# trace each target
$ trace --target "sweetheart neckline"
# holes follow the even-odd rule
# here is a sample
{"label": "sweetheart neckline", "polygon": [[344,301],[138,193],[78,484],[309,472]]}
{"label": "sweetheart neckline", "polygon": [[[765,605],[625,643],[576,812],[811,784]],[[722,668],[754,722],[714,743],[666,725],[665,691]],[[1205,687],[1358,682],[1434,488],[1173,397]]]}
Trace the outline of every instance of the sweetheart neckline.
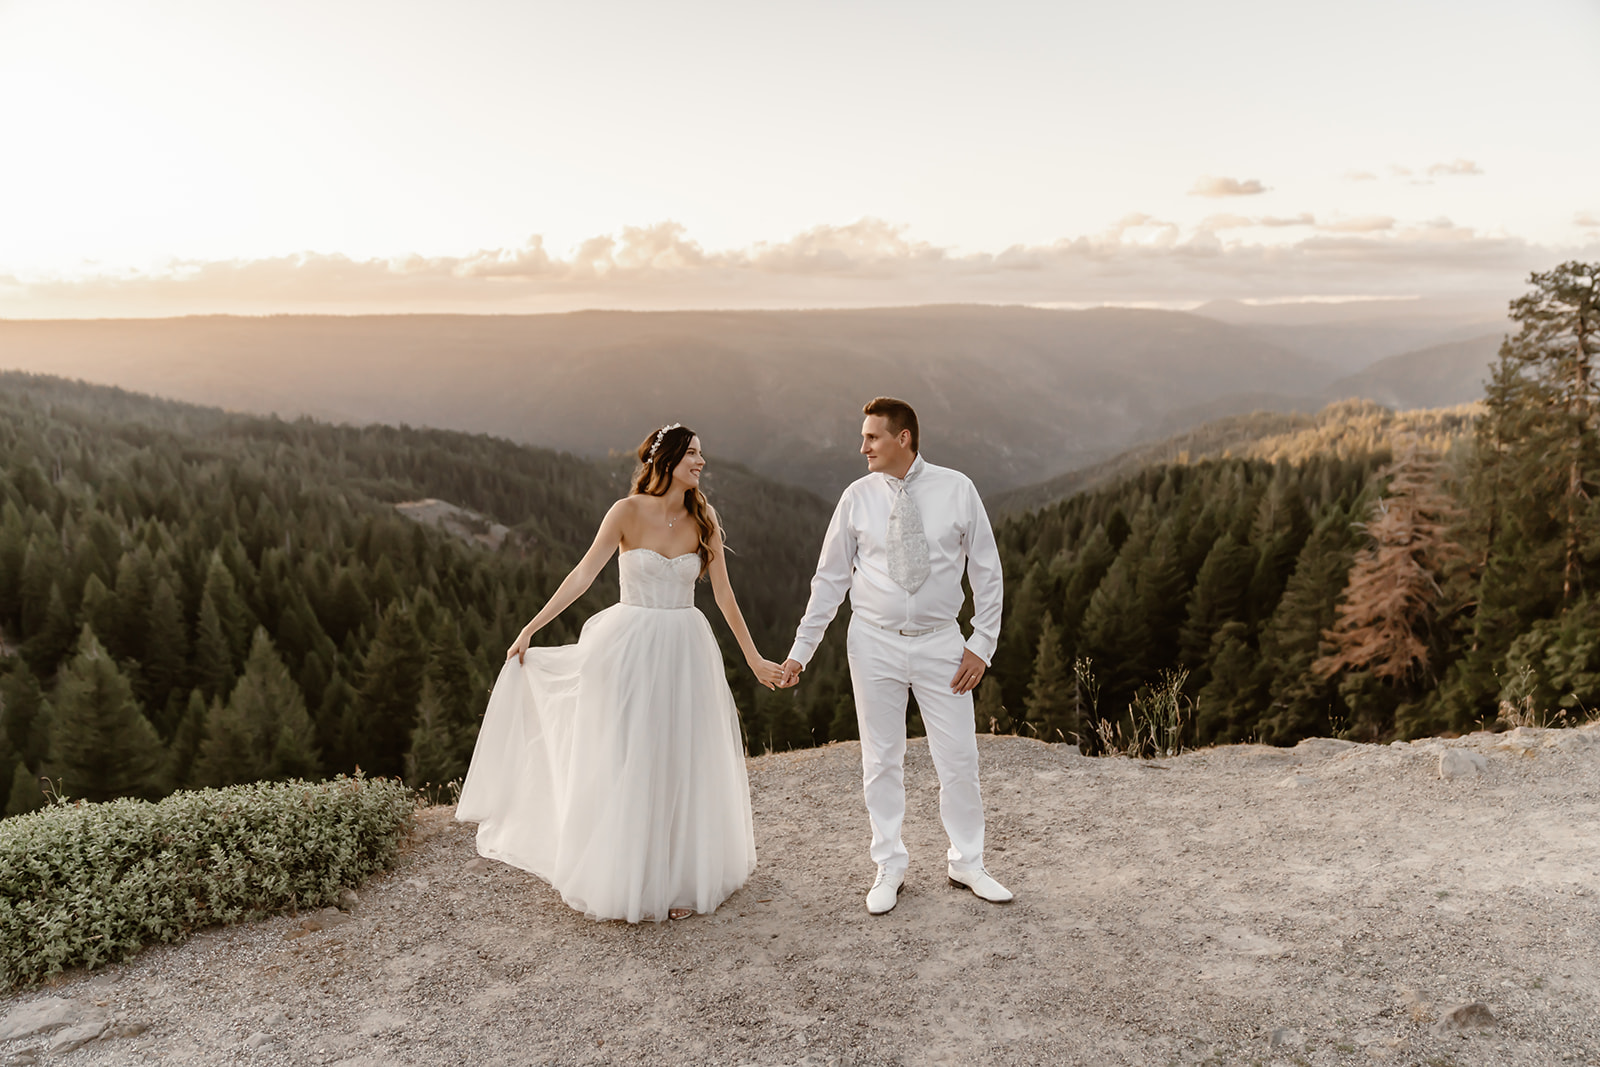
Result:
{"label": "sweetheart neckline", "polygon": [[668,562],[672,562],[681,559],[699,555],[697,551],[693,551],[675,556],[668,556],[656,550],[644,547],[634,549],[622,550],[618,555],[624,555],[637,552],[648,552]]}

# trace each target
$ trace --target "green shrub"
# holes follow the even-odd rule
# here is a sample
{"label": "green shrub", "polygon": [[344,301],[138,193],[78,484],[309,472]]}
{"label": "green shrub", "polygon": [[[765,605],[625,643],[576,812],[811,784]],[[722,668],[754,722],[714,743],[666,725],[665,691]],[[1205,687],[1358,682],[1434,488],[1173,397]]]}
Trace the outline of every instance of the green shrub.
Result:
{"label": "green shrub", "polygon": [[177,793],[155,803],[129,798],[102,803],[61,803],[0,822],[0,990],[35,982],[75,965],[89,968],[130,957],[148,942],[178,940],[201,926],[261,918],[271,912],[332,904],[343,886],[353,886],[391,863],[411,823],[415,797],[400,782],[359,776],[322,782],[260,783]]}

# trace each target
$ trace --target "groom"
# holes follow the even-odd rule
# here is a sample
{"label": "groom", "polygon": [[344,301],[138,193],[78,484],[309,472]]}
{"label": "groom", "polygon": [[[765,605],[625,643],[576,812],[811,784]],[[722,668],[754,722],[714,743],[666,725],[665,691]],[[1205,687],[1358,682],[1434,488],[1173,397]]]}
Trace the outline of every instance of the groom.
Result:
{"label": "groom", "polygon": [[[825,536],[810,600],[784,668],[783,686],[795,685],[847,592],[852,606],[847,648],[862,746],[864,793],[873,832],[871,854],[879,869],[866,903],[871,914],[893,909],[909,863],[901,835],[905,804],[903,776],[908,691],[915,693],[940,783],[940,811],[949,840],[948,879],[991,902],[1009,902],[1013,895],[985,871],[983,864],[984,821],[979,784],[972,692],[994,652],[1000,627],[1003,589],[1000,559],[986,512],[972,482],[960,472],[926,463],[919,455],[918,421],[914,410],[903,401],[882,397],[865,404],[861,449],[870,473],[844,490]],[[964,602],[962,571],[970,578],[975,604],[972,636],[964,644],[956,617]]]}

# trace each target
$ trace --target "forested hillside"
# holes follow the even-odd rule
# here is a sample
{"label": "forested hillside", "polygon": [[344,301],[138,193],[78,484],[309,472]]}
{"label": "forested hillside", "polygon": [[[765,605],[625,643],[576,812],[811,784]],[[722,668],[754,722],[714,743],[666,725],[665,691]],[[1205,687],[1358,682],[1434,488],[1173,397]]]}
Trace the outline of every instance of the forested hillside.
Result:
{"label": "forested hillside", "polygon": [[[41,803],[37,776],[50,775],[73,796],[159,795],[169,788],[352,770],[442,783],[464,772],[486,695],[508,644],[586,546],[606,506],[622,491],[620,471],[575,458],[481,436],[400,428],[355,428],[245,417],[49,378],[0,374],[0,793],[16,811]],[[782,658],[803,596],[828,507],[811,494],[773,485],[727,463],[709,471],[706,490],[729,517],[730,568],[747,617],[766,654]],[[730,651],[731,674],[752,746],[813,744],[813,719],[825,730],[836,713],[838,653],[829,643],[804,693],[756,693],[713,607],[709,612]],[[438,497],[505,521],[514,528],[501,551],[490,551],[402,518],[392,505],[421,497]],[[540,644],[573,640],[584,618],[615,598],[614,564],[596,590],[538,636]]]}
{"label": "forested hillside", "polygon": [[[38,805],[40,774],[77,796],[156,795],[174,787],[363,770],[439,784],[462,774],[503,648],[581,553],[606,505],[625,489],[626,460],[592,461],[459,432],[258,419],[49,378],[0,374],[0,782],[10,812]],[[1084,475],[1085,492],[996,520],[1008,598],[999,650],[977,697],[979,727],[1114,748],[1138,734],[1142,751],[1246,739],[1286,744],[1317,733],[1372,739],[1591,715],[1600,704],[1600,375],[1600,266],[1571,263],[1537,276],[1511,310],[1522,329],[1503,346],[1481,406],[1399,415],[1366,402],[1343,402],[1316,415],[1230,420]],[[727,523],[734,583],[763,653],[782,658],[804,605],[829,502],[715,458],[706,485]],[[756,687],[703,588],[701,601],[721,640],[752,753],[856,736],[839,624],[795,690],[771,692]],[[393,505],[427,496],[449,501],[512,527],[496,549],[409,520]],[[537,641],[562,643],[615,594],[614,571]]]}
{"label": "forested hillside", "polygon": [[1138,475],[1144,468],[1172,464],[1192,465],[1207,460],[1242,458],[1299,463],[1318,455],[1335,455],[1347,458],[1391,450],[1401,440],[1438,453],[1469,430],[1476,408],[1471,405],[1448,409],[1396,411],[1367,400],[1347,399],[1333,402],[1315,414],[1262,411],[1213,420],[1194,429],[1128,451],[1113,458],[1046,481],[989,496],[987,500],[991,513],[997,517],[1045,507],[1079,493]]}
{"label": "forested hillside", "polygon": [[1503,345],[1481,408],[1400,416],[1358,401],[1333,406],[1315,419],[1274,415],[1215,427],[1195,443],[1239,448],[1240,455],[1191,464],[1185,455],[1000,524],[1009,610],[991,678],[980,690],[979,723],[1099,746],[1109,743],[1095,724],[1144,725],[1147,750],[1153,722],[1188,717],[1169,737],[1186,745],[1252,738],[1281,745],[1326,732],[1369,740],[1466,729],[1500,720],[1531,723],[1590,717],[1600,705],[1600,387],[1600,264],[1570,263],[1531,278],[1531,291],[1511,306],[1520,331]]}

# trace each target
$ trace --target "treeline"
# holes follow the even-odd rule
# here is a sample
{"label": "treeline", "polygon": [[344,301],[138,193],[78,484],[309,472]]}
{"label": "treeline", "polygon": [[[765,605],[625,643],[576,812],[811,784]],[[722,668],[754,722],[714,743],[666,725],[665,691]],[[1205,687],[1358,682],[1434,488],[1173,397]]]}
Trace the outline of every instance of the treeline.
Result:
{"label": "treeline", "polygon": [[[250,418],[42,377],[0,376],[0,792],[10,813],[42,804],[40,776],[75,797],[158,796],[174,788],[352,771],[442,784],[464,773],[487,694],[509,642],[578,558],[618,489],[613,470],[568,456],[461,433]],[[714,474],[738,554],[731,562],[742,604],[766,653],[782,658],[827,511],[824,503],[725,465]],[[813,718],[825,729],[834,716],[826,656],[808,699],[761,699],[721,625],[752,748],[814,743]],[[402,518],[392,503],[431,495],[516,523],[504,548],[494,552]],[[616,598],[614,565],[585,599],[537,636],[538,644],[570,642],[588,616]]]}
{"label": "treeline", "polygon": [[1327,732],[1369,740],[1465,730],[1500,720],[1530,722],[1590,717],[1600,703],[1600,386],[1594,361],[1600,349],[1600,264],[1569,263],[1530,278],[1531,291],[1510,306],[1519,332],[1503,345],[1478,416],[1459,410],[1420,420],[1396,419],[1357,402],[1328,409],[1317,422],[1262,439],[1250,450],[1267,456],[1158,467],[1002,524],[998,531],[1007,572],[1007,616],[992,675],[980,688],[979,725],[1104,746],[1097,723],[1129,722],[1161,695],[1188,711],[1184,745],[1251,739],[1282,745]]}

